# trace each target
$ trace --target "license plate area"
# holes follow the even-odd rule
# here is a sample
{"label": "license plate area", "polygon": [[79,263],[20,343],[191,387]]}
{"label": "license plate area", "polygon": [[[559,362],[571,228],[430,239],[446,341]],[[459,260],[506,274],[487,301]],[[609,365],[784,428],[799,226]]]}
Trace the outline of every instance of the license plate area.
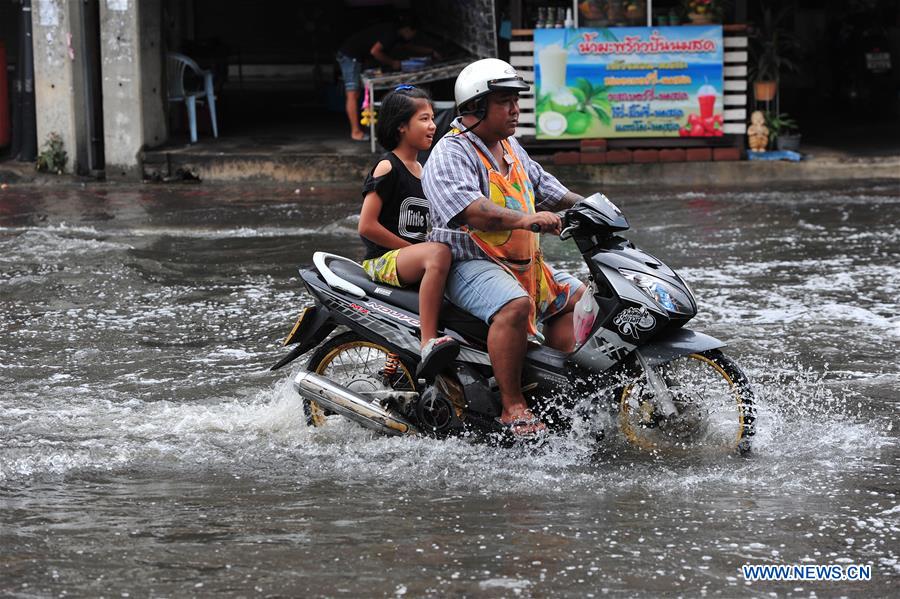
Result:
{"label": "license plate area", "polygon": [[298,342],[300,337],[301,327],[307,315],[311,312],[313,308],[308,306],[303,309],[282,345],[287,346]]}

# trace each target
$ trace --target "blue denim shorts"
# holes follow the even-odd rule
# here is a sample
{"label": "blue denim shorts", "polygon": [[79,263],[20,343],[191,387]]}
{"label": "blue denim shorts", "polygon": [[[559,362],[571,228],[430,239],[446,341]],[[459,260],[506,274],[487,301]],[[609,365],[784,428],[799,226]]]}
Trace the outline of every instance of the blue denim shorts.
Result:
{"label": "blue denim shorts", "polygon": [[[493,316],[505,305],[516,298],[529,297],[517,280],[500,266],[489,260],[474,259],[454,262],[448,274],[445,289],[446,296],[452,303],[481,320],[489,324]],[[573,296],[583,285],[578,279],[568,273],[550,268],[557,283],[569,284]]]}
{"label": "blue denim shorts", "polygon": [[358,91],[361,86],[360,80],[362,68],[362,62],[339,52],[336,57],[341,70],[345,88],[346,91]]}

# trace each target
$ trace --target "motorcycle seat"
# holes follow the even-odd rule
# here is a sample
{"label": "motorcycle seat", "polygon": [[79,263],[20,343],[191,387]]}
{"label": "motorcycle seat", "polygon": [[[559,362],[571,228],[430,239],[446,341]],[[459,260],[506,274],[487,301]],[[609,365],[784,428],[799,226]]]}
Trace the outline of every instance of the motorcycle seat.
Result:
{"label": "motorcycle seat", "polygon": [[[357,264],[346,260],[334,260],[329,262],[329,268],[340,278],[359,287],[371,298],[403,309],[418,316],[419,310],[419,293],[416,287],[400,288],[373,282],[363,268]],[[488,328],[487,324],[457,307],[445,299],[442,306],[440,321],[443,326],[451,329],[463,335],[467,340],[476,342],[483,346],[486,342]]]}
{"label": "motorcycle seat", "polygon": [[418,313],[419,302],[417,290],[413,287],[401,288],[374,282],[369,277],[363,268],[357,264],[346,260],[335,260],[328,263],[329,268],[340,278],[361,288],[369,297],[404,309],[415,314]]}

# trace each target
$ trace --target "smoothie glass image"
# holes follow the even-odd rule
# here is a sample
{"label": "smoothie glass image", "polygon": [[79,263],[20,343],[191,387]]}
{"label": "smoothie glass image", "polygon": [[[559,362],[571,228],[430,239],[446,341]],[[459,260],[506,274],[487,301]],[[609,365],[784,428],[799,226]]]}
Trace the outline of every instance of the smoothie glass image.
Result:
{"label": "smoothie glass image", "polygon": [[723,115],[715,115],[715,106],[718,94],[713,85],[705,84],[698,89],[697,96],[699,107],[699,115],[691,112],[687,119],[687,126],[679,129],[678,134],[682,137],[723,136]]}
{"label": "smoothie glass image", "polygon": [[538,62],[540,70],[541,83],[541,94],[551,94],[565,87],[566,83],[566,74],[568,51],[558,44],[552,44],[545,47],[538,52]]}
{"label": "smoothie glass image", "polygon": [[718,94],[713,86],[706,84],[699,88],[697,95],[700,109],[700,117],[704,119],[711,118],[714,114],[715,102]]}

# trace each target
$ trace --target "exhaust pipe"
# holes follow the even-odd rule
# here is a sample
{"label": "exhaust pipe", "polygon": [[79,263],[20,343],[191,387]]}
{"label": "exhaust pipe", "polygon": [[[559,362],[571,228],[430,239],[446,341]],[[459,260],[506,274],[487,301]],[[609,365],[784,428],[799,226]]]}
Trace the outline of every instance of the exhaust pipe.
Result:
{"label": "exhaust pipe", "polygon": [[365,427],[387,435],[418,434],[417,429],[404,419],[387,411],[366,397],[313,372],[301,371],[296,375],[293,385],[296,391],[305,399],[316,402],[322,408],[345,417]]}

